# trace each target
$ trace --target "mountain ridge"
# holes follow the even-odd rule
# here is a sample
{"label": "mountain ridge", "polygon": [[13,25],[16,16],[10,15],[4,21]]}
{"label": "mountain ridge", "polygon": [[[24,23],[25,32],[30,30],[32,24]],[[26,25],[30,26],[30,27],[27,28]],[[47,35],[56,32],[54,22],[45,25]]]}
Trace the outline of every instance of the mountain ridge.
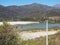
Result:
{"label": "mountain ridge", "polygon": [[57,9],[60,9],[60,3],[53,6],[54,7]]}
{"label": "mountain ridge", "polygon": [[0,21],[4,20],[2,19],[9,20],[20,20],[18,21],[23,20],[34,20],[32,21],[36,20],[39,20],[45,17],[46,16],[50,17],[53,16],[60,16],[60,12],[59,14],[60,10],[57,9],[53,7],[41,4],[34,3],[32,4],[20,6],[12,5],[14,6],[0,6]]}

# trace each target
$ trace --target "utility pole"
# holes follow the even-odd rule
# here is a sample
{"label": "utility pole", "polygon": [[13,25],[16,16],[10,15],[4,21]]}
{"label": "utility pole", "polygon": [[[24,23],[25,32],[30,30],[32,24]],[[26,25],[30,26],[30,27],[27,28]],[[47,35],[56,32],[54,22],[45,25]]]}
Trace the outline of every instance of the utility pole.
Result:
{"label": "utility pole", "polygon": [[48,45],[48,18],[46,21],[46,45]]}

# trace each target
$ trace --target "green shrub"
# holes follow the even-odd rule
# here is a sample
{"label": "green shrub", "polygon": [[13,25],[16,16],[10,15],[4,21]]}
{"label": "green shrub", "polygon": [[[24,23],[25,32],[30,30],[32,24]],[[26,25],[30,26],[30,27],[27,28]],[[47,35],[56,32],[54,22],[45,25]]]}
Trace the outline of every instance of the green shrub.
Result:
{"label": "green shrub", "polygon": [[4,24],[0,26],[0,45],[18,45],[17,43],[18,37],[17,39],[17,34],[15,29],[14,26],[12,26],[8,24],[5,22],[2,23]]}

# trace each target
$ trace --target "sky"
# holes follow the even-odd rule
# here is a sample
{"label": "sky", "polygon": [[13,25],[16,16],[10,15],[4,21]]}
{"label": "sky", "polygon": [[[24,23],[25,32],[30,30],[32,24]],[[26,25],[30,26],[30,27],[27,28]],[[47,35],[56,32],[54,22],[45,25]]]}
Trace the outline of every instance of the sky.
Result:
{"label": "sky", "polygon": [[30,4],[35,3],[44,4],[45,5],[52,6],[56,4],[60,4],[60,0],[0,0],[0,5],[8,6],[13,5],[17,5],[17,6]]}

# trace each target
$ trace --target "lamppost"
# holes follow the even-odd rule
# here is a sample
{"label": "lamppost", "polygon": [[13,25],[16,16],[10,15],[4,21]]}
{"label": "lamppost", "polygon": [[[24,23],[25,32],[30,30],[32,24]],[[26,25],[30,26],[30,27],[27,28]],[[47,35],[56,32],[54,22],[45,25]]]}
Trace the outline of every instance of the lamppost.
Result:
{"label": "lamppost", "polygon": [[48,20],[46,20],[46,45],[48,45]]}
{"label": "lamppost", "polygon": [[48,17],[46,15],[45,19],[46,23],[46,45],[48,45]]}

